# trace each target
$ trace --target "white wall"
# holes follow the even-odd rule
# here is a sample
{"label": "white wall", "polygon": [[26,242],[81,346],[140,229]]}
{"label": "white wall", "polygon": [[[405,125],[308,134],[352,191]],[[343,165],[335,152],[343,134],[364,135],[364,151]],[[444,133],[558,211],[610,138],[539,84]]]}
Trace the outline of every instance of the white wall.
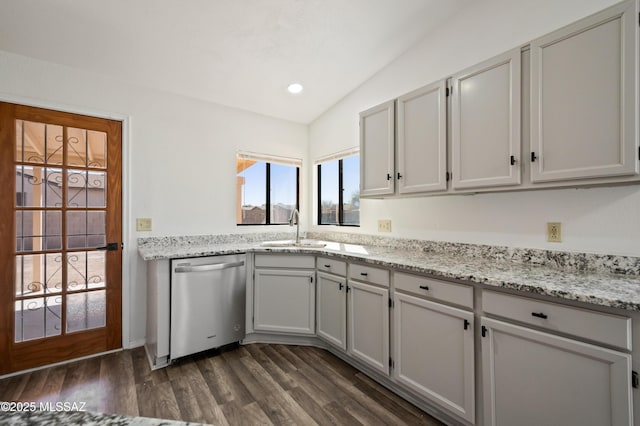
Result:
{"label": "white wall", "polygon": [[[140,236],[191,235],[282,230],[282,227],[236,227],[236,190],[235,153],[241,150],[307,159],[308,149],[308,126],[282,121],[222,106],[129,85],[97,75],[0,51],[0,99],[91,114],[129,117],[130,125],[125,168],[125,216],[124,220],[125,246],[124,256],[131,268],[123,280],[125,313],[124,328],[125,342],[139,342],[145,337],[146,281],[146,265],[137,255],[136,238]],[[149,217],[153,219],[153,233],[135,233],[135,217]]]}
{"label": "white wall", "polygon": [[[471,195],[452,195],[405,199],[361,200],[361,226],[357,232],[377,234],[377,219],[392,219],[392,236],[445,241],[494,244],[516,247],[542,248],[640,256],[640,185],[608,188],[549,190]],[[535,2],[522,0],[487,0],[476,2],[428,36],[313,122],[310,127],[310,156],[311,160],[358,145],[358,113],[370,107],[462,70],[483,60],[527,43],[531,40],[618,2],[611,0],[540,0]],[[545,234],[547,221],[562,221],[564,242],[547,244]],[[353,232],[353,228],[331,230]],[[328,227],[310,226],[315,231]],[[317,208],[312,199],[312,212]]]}

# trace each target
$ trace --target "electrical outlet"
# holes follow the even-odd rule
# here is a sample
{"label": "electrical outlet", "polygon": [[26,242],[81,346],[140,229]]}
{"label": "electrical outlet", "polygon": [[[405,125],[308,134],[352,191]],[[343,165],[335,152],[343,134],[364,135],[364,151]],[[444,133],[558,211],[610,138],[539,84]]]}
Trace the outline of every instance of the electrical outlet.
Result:
{"label": "electrical outlet", "polygon": [[547,222],[547,242],[562,242],[562,231],[560,222]]}
{"label": "electrical outlet", "polygon": [[136,218],[136,231],[142,232],[151,231],[152,229],[152,219],[150,218]]}
{"label": "electrical outlet", "polygon": [[391,220],[378,220],[378,232],[391,232]]}

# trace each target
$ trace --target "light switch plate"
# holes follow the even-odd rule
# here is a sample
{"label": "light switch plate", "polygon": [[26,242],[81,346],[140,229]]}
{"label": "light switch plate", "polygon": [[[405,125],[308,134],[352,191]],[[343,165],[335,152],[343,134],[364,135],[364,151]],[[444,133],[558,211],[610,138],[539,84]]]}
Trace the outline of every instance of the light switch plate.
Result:
{"label": "light switch plate", "polygon": [[152,229],[152,219],[150,218],[136,218],[136,231],[141,232],[151,231]]}

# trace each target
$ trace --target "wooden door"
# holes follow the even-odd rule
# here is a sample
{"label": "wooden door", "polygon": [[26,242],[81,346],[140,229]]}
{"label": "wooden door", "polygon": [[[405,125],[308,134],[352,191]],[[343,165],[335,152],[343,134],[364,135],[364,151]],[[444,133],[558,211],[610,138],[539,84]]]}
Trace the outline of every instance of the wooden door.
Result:
{"label": "wooden door", "polygon": [[446,171],[446,106],[445,79],[402,96],[398,98],[398,139],[397,143],[398,153],[398,164],[396,175],[398,182],[399,194],[442,191],[447,188]]}
{"label": "wooden door", "polygon": [[315,334],[315,296],[314,271],[305,270],[266,269],[255,269],[254,296],[254,330],[259,331],[270,331],[311,335]]}
{"label": "wooden door", "polygon": [[317,272],[317,333],[319,337],[340,348],[345,351],[346,349],[346,278],[321,272]]}
{"label": "wooden door", "polygon": [[473,423],[475,418],[474,341],[473,313],[396,292],[394,299],[394,323],[395,327],[394,344],[394,358],[395,362],[394,375],[399,382],[461,417]]}
{"label": "wooden door", "polygon": [[578,426],[630,426],[632,422],[631,355],[495,320],[483,318],[482,357],[484,412],[484,424],[488,426],[514,425],[527,426],[549,425]]}
{"label": "wooden door", "polygon": [[452,78],[453,91],[452,98],[452,185],[454,189],[514,185],[520,183],[521,121],[521,56],[520,49],[515,49],[507,53],[479,64],[460,73]]}
{"label": "wooden door", "polygon": [[360,113],[360,149],[361,169],[360,185],[361,189],[360,196],[364,197],[369,196],[390,195],[395,192],[395,101],[389,101]]}
{"label": "wooden door", "polygon": [[638,60],[638,17],[635,2],[624,2],[598,14],[533,41],[531,45],[531,182],[561,181],[572,179],[632,175],[639,173],[638,150],[637,68]]}
{"label": "wooden door", "polygon": [[386,374],[389,374],[389,293],[388,289],[349,280],[348,329],[348,351],[354,357],[373,368]]}
{"label": "wooden door", "polygon": [[17,371],[111,350],[121,347],[121,262],[122,225],[121,220],[121,122],[0,102],[0,214],[0,243],[3,249],[0,256],[0,374]]}

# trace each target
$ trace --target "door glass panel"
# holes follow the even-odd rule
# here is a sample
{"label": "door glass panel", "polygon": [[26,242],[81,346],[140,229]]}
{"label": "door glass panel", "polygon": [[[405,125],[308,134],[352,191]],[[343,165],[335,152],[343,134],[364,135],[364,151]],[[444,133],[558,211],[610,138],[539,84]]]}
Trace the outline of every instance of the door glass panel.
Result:
{"label": "door glass panel", "polygon": [[58,165],[63,163],[63,127],[55,125],[26,121],[20,120],[16,120],[16,158],[17,162]]}
{"label": "door glass panel", "polygon": [[15,341],[18,342],[52,336],[61,335],[61,300],[62,296],[54,296],[31,299],[19,300],[15,301]]}
{"label": "door glass panel", "polygon": [[79,166],[93,168],[106,168],[106,149],[107,135],[103,132],[74,128],[67,128],[67,164],[71,166]]}
{"label": "door glass panel", "polygon": [[50,254],[20,255],[16,256],[16,275],[15,290],[17,296],[32,296],[37,294],[52,293],[57,293],[61,292],[62,286],[62,273],[61,269],[62,265],[62,257],[60,253],[53,253]]}
{"label": "door glass panel", "polygon": [[105,286],[105,260],[106,262],[105,252],[101,251],[93,251],[89,252],[69,252],[67,255],[67,291],[75,291],[85,289],[100,288]]}
{"label": "door glass panel", "polygon": [[96,248],[106,245],[105,233],[105,218],[106,216],[104,211],[69,211],[67,214],[67,226],[66,230],[68,238],[67,245],[68,249],[89,248]]}
{"label": "door glass panel", "polygon": [[83,330],[105,326],[106,316],[106,290],[95,291],[71,294],[67,296],[66,331],[70,332]]}
{"label": "door glass panel", "polygon": [[25,210],[18,210],[16,213],[16,248],[18,252],[31,251],[56,250],[61,250],[62,246],[61,235],[61,211]]}
{"label": "door glass panel", "polygon": [[67,175],[67,207],[95,207],[97,208],[106,206],[106,173],[102,172],[95,172],[84,170],[68,170]]}
{"label": "door glass panel", "polygon": [[61,207],[62,203],[62,169],[31,166],[16,166],[16,191],[17,195],[16,200],[17,207]]}

